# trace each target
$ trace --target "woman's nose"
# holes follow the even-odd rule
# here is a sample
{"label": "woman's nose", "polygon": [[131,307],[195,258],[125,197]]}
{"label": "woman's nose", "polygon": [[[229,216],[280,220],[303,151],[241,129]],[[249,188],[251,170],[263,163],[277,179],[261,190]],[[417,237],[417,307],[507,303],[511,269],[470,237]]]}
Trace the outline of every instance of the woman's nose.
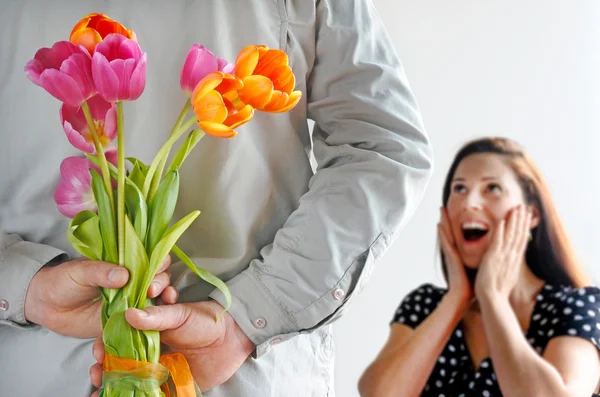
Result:
{"label": "woman's nose", "polygon": [[480,210],[482,209],[481,197],[476,193],[472,192],[466,196],[464,201],[463,204],[463,209]]}

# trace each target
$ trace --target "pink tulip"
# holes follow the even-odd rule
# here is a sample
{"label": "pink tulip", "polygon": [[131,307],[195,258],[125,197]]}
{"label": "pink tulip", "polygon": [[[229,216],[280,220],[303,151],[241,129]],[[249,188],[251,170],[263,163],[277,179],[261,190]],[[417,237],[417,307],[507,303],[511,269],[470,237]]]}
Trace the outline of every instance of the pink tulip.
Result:
{"label": "pink tulip", "polygon": [[93,80],[100,95],[108,102],[114,102],[124,100],[135,100],[141,95],[145,87],[146,77],[146,64],[147,54],[143,53],[138,43],[119,34],[109,34],[96,47],[92,60],[92,70]]}
{"label": "pink tulip", "polygon": [[[61,162],[60,171],[61,180],[54,193],[54,199],[60,212],[67,217],[72,218],[76,216],[80,211],[87,210],[97,212],[97,205],[91,185],[92,179],[90,171],[91,167],[100,173],[97,167],[86,158],[82,157],[68,157]],[[107,158],[111,163],[116,164],[116,151],[106,153]]]}
{"label": "pink tulip", "polygon": [[42,48],[37,51],[33,59],[28,62],[25,67],[25,72],[27,76],[33,83],[42,87],[56,98],[70,106],[76,107],[96,93],[92,76],[91,58],[88,52],[83,47],[79,47],[67,41],[58,41],[50,48]]}
{"label": "pink tulip", "polygon": [[190,97],[194,89],[200,80],[210,73],[218,71],[222,71],[226,73],[232,73],[234,65],[227,62],[224,58],[216,56],[210,51],[203,46],[198,44],[193,44],[188,53],[181,72],[180,79],[180,84],[183,91]]}
{"label": "pink tulip", "polygon": [[[74,147],[87,153],[95,154],[95,149],[87,121],[81,107],[73,107],[63,104],[60,109],[60,117],[61,123],[69,141]],[[87,100],[87,101],[98,135],[100,141],[105,151],[115,147],[111,143],[117,135],[116,118],[116,106],[104,100],[99,94]]]}

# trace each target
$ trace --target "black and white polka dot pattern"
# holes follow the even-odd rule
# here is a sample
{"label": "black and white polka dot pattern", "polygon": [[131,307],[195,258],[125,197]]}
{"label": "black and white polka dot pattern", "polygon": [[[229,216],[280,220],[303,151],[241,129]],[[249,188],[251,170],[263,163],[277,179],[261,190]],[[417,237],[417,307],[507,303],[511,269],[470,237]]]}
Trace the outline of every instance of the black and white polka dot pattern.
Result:
{"label": "black and white polka dot pattern", "polygon": [[[539,294],[532,314],[529,328],[525,336],[530,344],[541,355],[551,338],[567,335],[587,339],[600,350],[600,289],[595,287],[576,289],[569,287],[558,287],[547,284]],[[468,352],[461,323],[459,323],[443,350],[421,395],[423,397],[471,397],[478,396],[493,397],[502,396],[490,357],[484,359],[475,371]],[[430,284],[424,284],[410,293],[402,302],[395,313],[392,323],[401,323],[415,329],[432,312],[436,309],[447,290]],[[600,397],[597,393],[592,397]]]}

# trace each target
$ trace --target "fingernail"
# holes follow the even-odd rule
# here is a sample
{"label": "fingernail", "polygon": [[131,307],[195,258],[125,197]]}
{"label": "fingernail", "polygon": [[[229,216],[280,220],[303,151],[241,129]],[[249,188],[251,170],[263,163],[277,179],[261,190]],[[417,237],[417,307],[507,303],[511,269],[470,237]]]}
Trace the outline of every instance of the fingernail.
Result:
{"label": "fingernail", "polygon": [[118,268],[111,270],[108,276],[108,280],[114,283],[119,282],[124,276],[124,274],[125,270],[121,268]]}
{"label": "fingernail", "polygon": [[138,309],[139,315],[142,317],[148,317],[149,315],[147,311],[140,309]]}
{"label": "fingernail", "polygon": [[150,286],[150,290],[153,292],[155,292],[155,290],[159,288],[159,286],[158,282],[152,282]]}

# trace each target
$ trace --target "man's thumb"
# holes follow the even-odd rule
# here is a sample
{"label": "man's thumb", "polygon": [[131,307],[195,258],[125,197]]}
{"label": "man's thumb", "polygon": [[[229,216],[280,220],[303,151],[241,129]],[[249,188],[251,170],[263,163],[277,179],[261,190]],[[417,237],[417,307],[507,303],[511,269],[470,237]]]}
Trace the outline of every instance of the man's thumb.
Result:
{"label": "man's thumb", "polygon": [[126,313],[126,319],[132,327],[142,330],[153,330],[162,331],[176,329],[185,324],[189,319],[192,313],[189,307],[184,304],[175,304],[171,305],[155,306],[148,307],[144,310],[138,309],[128,309]]}

